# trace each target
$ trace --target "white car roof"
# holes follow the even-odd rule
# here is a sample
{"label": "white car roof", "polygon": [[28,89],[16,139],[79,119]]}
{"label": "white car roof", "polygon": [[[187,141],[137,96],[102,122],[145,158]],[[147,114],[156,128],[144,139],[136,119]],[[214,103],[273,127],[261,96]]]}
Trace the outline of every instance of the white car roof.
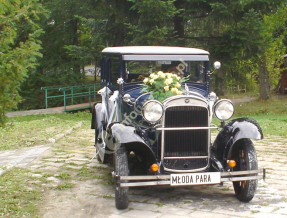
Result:
{"label": "white car roof", "polygon": [[108,47],[103,50],[102,53],[121,54],[130,54],[134,55],[139,54],[139,55],[144,54],[148,54],[157,55],[161,54],[168,55],[178,55],[182,54],[187,55],[209,55],[209,52],[206,51],[201,49],[193,48],[181,47],[161,46],[126,46],[122,47]]}

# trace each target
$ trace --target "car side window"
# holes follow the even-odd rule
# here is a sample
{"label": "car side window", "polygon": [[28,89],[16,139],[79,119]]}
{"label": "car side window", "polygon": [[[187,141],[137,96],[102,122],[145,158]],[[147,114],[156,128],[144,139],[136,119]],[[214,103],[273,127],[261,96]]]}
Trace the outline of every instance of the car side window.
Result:
{"label": "car side window", "polygon": [[112,85],[115,86],[117,85],[117,80],[120,76],[120,62],[119,57],[110,57],[107,59],[108,63],[108,67],[107,72],[108,70],[108,77],[107,79],[110,85],[111,83]]}

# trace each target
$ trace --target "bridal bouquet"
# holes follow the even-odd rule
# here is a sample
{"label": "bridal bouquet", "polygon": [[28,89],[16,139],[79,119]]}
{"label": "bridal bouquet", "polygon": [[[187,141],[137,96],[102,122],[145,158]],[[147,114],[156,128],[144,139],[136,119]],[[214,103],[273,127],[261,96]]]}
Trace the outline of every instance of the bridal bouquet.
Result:
{"label": "bridal bouquet", "polygon": [[143,84],[144,88],[143,87],[142,92],[151,92],[151,98],[159,101],[162,102],[167,98],[176,95],[181,95],[182,93],[182,89],[181,84],[187,80],[187,78],[181,78],[177,75],[172,73],[165,73],[161,71],[160,71],[156,73],[151,73],[148,77],[143,80],[144,86]]}

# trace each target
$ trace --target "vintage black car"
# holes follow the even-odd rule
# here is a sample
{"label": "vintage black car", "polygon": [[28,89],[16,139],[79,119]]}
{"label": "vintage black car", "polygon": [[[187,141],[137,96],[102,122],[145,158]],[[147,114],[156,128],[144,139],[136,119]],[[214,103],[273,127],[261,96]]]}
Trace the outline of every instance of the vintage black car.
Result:
{"label": "vintage black car", "polygon": [[[232,102],[226,99],[219,99],[212,90],[212,84],[209,60],[209,52],[200,49],[177,47],[151,46],[129,46],[125,47],[109,47],[102,50],[101,69],[101,82],[103,86],[98,92],[102,97],[102,102],[95,105],[93,109],[92,127],[95,131],[96,158],[101,162],[114,164],[113,176],[115,180],[115,204],[118,209],[124,209],[128,207],[128,187],[147,186],[185,186],[218,184],[232,180],[236,197],[243,202],[249,202],[254,196],[257,186],[258,179],[263,178],[259,171],[255,149],[251,139],[263,139],[262,129],[256,121],[246,118],[240,118],[232,120],[225,124],[233,115],[234,109]],[[153,92],[145,92],[145,83],[151,83],[161,76],[168,76],[177,79],[184,78],[172,96],[159,100]],[[220,132],[212,143],[211,136],[212,130]],[[217,126],[212,123],[213,116],[220,120],[221,125]],[[220,63],[215,61],[214,66],[215,70],[220,68]],[[161,88],[156,89],[157,94],[165,91]],[[164,87],[167,91],[169,87]]]}

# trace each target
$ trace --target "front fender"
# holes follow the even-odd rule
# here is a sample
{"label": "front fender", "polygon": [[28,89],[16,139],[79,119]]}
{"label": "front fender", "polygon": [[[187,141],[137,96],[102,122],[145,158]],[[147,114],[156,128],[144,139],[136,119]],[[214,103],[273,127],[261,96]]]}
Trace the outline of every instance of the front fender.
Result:
{"label": "front fender", "polygon": [[154,163],[156,162],[156,158],[154,153],[151,148],[149,142],[145,139],[137,134],[135,127],[130,126],[126,126],[120,123],[116,123],[111,126],[111,133],[113,137],[114,140],[113,140],[115,148],[118,146],[124,145],[128,151],[132,151],[141,156],[145,158],[148,162],[152,162]]}
{"label": "front fender", "polygon": [[234,145],[238,140],[246,138],[251,139],[263,139],[263,133],[261,128],[259,124],[254,120],[246,118],[240,118],[231,121],[223,127],[223,128],[219,133],[217,137],[214,142],[212,149],[219,161],[225,166],[229,156],[230,150],[231,152]]}
{"label": "front fender", "polygon": [[112,135],[114,139],[114,142],[121,144],[136,142],[141,142],[139,143],[147,144],[144,139],[139,136],[136,132],[136,131],[135,127],[131,126],[127,126],[120,123],[115,123],[110,126],[111,131]]}

